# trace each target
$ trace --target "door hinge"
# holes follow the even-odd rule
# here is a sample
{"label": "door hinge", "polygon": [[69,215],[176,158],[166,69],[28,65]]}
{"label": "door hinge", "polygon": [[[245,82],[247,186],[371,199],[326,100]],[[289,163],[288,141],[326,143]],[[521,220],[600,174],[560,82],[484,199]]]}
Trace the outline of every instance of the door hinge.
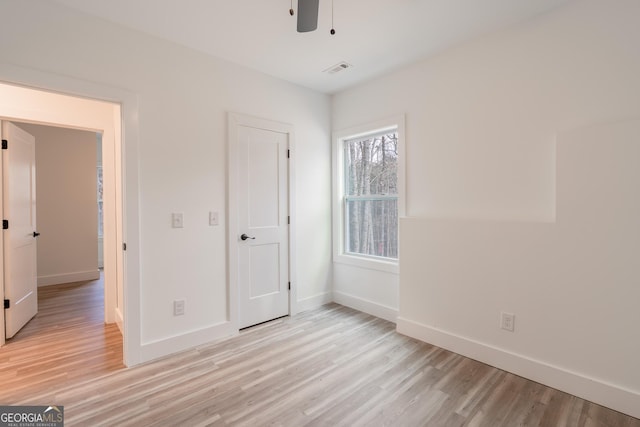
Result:
{"label": "door hinge", "polygon": [[290,216],[288,216],[287,221],[288,224],[290,224]]}
{"label": "door hinge", "polygon": [[2,223],[2,227],[4,230],[9,229],[9,221],[7,220],[3,220]]}
{"label": "door hinge", "polygon": [[291,290],[291,282],[288,282],[288,290]]}
{"label": "door hinge", "polygon": [[[290,151],[288,148],[287,153],[287,158],[290,158]],[[3,149],[4,147],[4,140],[3,142]]]}
{"label": "door hinge", "polygon": [[127,244],[125,243],[123,243],[122,247],[123,245],[123,251],[126,251],[127,249]]}
{"label": "door hinge", "polygon": [[4,299],[4,309],[9,309],[10,307],[10,300],[8,299]]}
{"label": "door hinge", "polygon": [[8,141],[4,139],[2,139],[2,146],[1,148],[6,150],[7,148],[8,150]]}

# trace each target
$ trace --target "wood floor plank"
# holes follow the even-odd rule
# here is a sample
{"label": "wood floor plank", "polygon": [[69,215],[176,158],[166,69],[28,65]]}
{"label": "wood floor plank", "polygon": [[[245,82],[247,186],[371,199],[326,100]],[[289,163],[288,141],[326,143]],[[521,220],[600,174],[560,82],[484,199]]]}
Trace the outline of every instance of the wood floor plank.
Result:
{"label": "wood floor plank", "polygon": [[68,384],[73,384],[118,370],[123,369],[122,338],[120,332],[115,324],[104,325],[104,285],[102,277],[98,280],[43,287],[38,289],[38,314],[20,331],[0,349],[0,404],[13,404],[42,390],[59,389]]}
{"label": "wood floor plank", "polygon": [[640,427],[640,420],[616,412],[442,349],[398,334],[391,323],[339,305],[334,304],[245,330],[234,338],[208,344],[129,369],[122,368],[122,339],[117,328],[102,325],[100,284],[83,283],[52,287],[41,293],[40,314],[9,345],[0,349],[0,404],[56,404],[65,406],[66,425],[145,426],[422,426],[582,426]]}

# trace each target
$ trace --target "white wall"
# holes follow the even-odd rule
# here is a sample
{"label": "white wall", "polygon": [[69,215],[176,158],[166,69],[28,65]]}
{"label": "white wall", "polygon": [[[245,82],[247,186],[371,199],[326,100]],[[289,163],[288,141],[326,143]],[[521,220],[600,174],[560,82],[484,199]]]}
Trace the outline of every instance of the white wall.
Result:
{"label": "white wall", "polygon": [[395,323],[398,312],[398,285],[399,277],[398,273],[383,271],[336,262],[334,266],[333,276],[334,280],[333,293],[333,300],[338,303],[373,315]]}
{"label": "white wall", "polygon": [[[402,220],[402,235],[420,237],[402,240],[403,259],[401,275],[399,331],[635,416],[640,415],[640,371],[636,368],[640,355],[640,342],[636,339],[640,316],[637,306],[640,296],[640,228],[637,221],[640,216],[640,123],[639,119],[583,128],[559,134],[557,154],[557,221],[548,223],[407,218]],[[516,314],[515,333],[499,329],[500,311]]]}
{"label": "white wall", "polygon": [[94,132],[76,130],[22,123],[15,123],[36,138],[36,173],[37,227],[40,234],[37,244],[38,272],[38,286],[99,279],[98,262],[96,184],[96,137]]}
{"label": "white wall", "polygon": [[[226,113],[232,111],[293,124],[296,137],[296,151],[292,160],[296,169],[296,246],[297,296],[302,300],[329,293],[331,276],[330,251],[330,196],[329,97],[232,64],[68,10],[47,1],[19,2],[1,0],[0,15],[12,17],[0,30],[0,38],[13,41],[0,45],[0,58],[8,63],[124,89],[138,96],[139,153],[140,271],[141,361],[217,338],[218,326],[227,320],[226,221]],[[184,212],[185,228],[178,230],[170,228],[170,212]],[[172,316],[172,301],[179,298],[186,299],[186,316]],[[221,214],[219,227],[208,227],[207,212],[217,209]]]}
{"label": "white wall", "polygon": [[[640,383],[634,361],[640,359],[637,336],[638,316],[629,301],[638,301],[636,272],[630,267],[638,248],[627,239],[637,239],[637,214],[634,222],[620,209],[592,217],[583,224],[585,236],[604,243],[601,247],[586,246],[582,254],[563,253],[578,243],[558,227],[564,211],[573,219],[577,213],[561,204],[561,163],[556,177],[556,136],[563,131],[640,116],[640,3],[632,0],[609,2],[586,0],[572,3],[555,12],[452,49],[434,58],[333,96],[332,125],[338,129],[400,113],[406,112],[407,214],[418,219],[403,220],[401,230],[399,330],[484,360],[493,357],[493,364],[550,382],[557,375],[556,385],[570,388],[572,392],[638,416]],[[570,174],[579,180],[569,188],[585,192],[583,212],[594,206],[590,196],[607,203],[606,191],[616,191],[629,198],[638,192],[627,179],[616,175],[607,184],[616,190],[594,189],[586,174]],[[516,333],[510,334],[497,329],[499,310],[516,312]],[[613,164],[638,157],[636,149],[624,144],[610,153]],[[576,262],[591,264],[597,255],[607,256],[599,265],[572,270]],[[563,244],[549,255],[545,251],[550,240]],[[371,300],[371,292],[364,289],[358,297]],[[637,199],[624,207],[637,212]],[[612,231],[611,224],[619,222],[621,226]]]}

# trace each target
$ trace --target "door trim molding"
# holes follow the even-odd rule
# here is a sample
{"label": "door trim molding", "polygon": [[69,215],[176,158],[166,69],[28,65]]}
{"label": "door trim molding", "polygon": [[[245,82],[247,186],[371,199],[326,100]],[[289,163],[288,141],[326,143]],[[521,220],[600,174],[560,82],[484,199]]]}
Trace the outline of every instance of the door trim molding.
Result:
{"label": "door trim molding", "polygon": [[289,293],[289,316],[298,313],[297,301],[296,264],[295,256],[296,252],[295,239],[296,224],[295,193],[295,141],[293,128],[291,124],[260,118],[238,113],[228,112],[228,133],[227,148],[228,152],[227,177],[227,210],[227,257],[228,261],[227,276],[227,319],[236,331],[239,324],[238,269],[238,223],[237,219],[238,207],[237,193],[238,159],[236,140],[238,126],[246,126],[288,134],[289,149],[288,174],[288,207],[290,220],[288,237],[289,241],[289,256],[288,263],[291,286]]}

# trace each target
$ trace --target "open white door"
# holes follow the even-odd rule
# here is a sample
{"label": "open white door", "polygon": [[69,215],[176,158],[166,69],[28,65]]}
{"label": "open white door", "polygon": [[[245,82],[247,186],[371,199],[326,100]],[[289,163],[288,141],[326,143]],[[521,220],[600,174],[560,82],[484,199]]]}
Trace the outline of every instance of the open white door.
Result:
{"label": "open white door", "polygon": [[236,129],[237,175],[237,235],[237,263],[239,306],[239,327],[243,328],[289,314],[289,251],[288,242],[289,236],[288,215],[288,160],[289,134],[264,128],[238,124]]}
{"label": "open white door", "polygon": [[4,299],[10,301],[4,311],[5,319],[5,337],[11,339],[37,312],[37,285],[36,238],[38,234],[36,230],[35,165],[35,138],[6,120],[2,124],[3,146],[2,155],[3,177],[3,207],[4,221],[3,225],[4,265]]}

